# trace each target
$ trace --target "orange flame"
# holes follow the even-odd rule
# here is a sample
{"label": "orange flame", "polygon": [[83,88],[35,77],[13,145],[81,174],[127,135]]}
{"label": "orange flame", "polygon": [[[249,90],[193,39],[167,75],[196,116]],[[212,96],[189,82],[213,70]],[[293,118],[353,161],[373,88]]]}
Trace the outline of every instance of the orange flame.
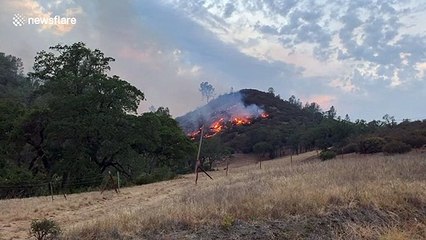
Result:
{"label": "orange flame", "polygon": [[[247,116],[237,116],[227,120],[223,117],[211,123],[209,127],[209,130],[205,132],[204,137],[208,138],[212,137],[221,132],[226,128],[226,123],[228,122],[233,123],[231,124],[235,126],[250,125],[252,122],[253,118],[251,118]],[[199,135],[201,134],[201,129],[188,133],[187,135],[193,140]],[[259,117],[263,119],[265,119],[269,117],[269,115],[265,112],[264,112],[257,117]]]}
{"label": "orange flame", "polygon": [[192,140],[194,140],[200,133],[201,135],[201,129],[194,131],[187,134],[188,137]]}
{"label": "orange flame", "polygon": [[250,119],[245,117],[235,117],[232,121],[233,124],[236,125],[247,125],[251,123]]}
{"label": "orange flame", "polygon": [[210,130],[215,133],[216,133],[220,132],[223,128],[224,122],[224,118],[220,118],[220,119],[214,122],[210,125]]}

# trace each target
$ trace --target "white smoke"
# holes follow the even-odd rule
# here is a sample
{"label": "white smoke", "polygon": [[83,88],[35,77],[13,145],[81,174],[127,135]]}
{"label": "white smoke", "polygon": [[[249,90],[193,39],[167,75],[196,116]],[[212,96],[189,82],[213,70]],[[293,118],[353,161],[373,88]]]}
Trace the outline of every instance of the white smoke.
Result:
{"label": "white smoke", "polygon": [[202,125],[209,126],[214,122],[222,118],[223,118],[224,122],[232,121],[235,117],[254,118],[260,117],[264,110],[258,106],[254,104],[249,105],[245,105],[243,100],[243,96],[240,92],[236,92],[219,96],[218,98],[214,99],[207,104],[199,108],[180,117],[176,118],[183,130],[187,133],[192,132],[200,128]]}

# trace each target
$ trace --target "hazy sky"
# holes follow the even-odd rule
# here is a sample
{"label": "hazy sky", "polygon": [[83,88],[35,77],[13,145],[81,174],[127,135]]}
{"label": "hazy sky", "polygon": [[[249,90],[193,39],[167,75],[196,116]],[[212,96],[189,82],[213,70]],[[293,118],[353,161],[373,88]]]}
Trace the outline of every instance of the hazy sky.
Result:
{"label": "hazy sky", "polygon": [[[147,100],[142,103],[141,111],[147,110],[152,105],[169,107],[173,116],[179,116],[203,104],[198,88],[202,80],[214,84],[217,94],[245,88],[253,88],[265,91],[270,87],[287,100],[292,93],[305,102],[317,101],[325,111],[333,104],[341,117],[348,113],[352,119],[379,119],[387,113],[398,119],[426,119],[426,1],[362,0],[309,1],[305,0],[203,0],[88,1],[82,0],[0,0],[0,51],[23,58],[25,71],[30,71],[35,53],[58,43],[70,44],[77,41],[83,41],[91,48],[97,48],[116,59],[111,72],[134,84],[146,94]],[[31,25],[15,26],[11,23],[15,13],[26,17],[76,17],[76,25]]]}

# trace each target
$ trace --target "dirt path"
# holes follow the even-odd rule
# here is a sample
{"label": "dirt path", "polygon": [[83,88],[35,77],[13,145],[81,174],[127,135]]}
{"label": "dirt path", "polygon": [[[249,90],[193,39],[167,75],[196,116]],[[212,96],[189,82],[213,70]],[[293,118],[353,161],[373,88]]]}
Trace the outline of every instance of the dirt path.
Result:
{"label": "dirt path", "polygon": [[[107,217],[125,211],[134,211],[143,208],[156,207],[160,206],[165,199],[173,197],[190,188],[194,187],[194,178],[193,174],[188,174],[174,180],[161,182],[145,185],[126,188],[121,189],[121,193],[117,194],[113,191],[109,191],[102,194],[98,191],[67,195],[67,199],[60,195],[55,196],[52,202],[50,196],[46,197],[37,197],[20,199],[0,200],[0,240],[23,239],[29,239],[29,228],[32,219],[49,218],[53,219],[59,223],[62,227],[67,229],[101,218]],[[289,157],[279,159],[262,163],[262,168],[275,164],[286,164],[290,162]],[[232,166],[240,168],[252,168],[257,166],[251,161],[244,161],[251,165],[234,163],[230,166],[230,173],[232,173]],[[307,153],[292,157],[294,162],[300,161],[312,156],[315,153]],[[215,178],[224,177],[223,170],[209,173]],[[202,173],[198,181],[209,181]]]}

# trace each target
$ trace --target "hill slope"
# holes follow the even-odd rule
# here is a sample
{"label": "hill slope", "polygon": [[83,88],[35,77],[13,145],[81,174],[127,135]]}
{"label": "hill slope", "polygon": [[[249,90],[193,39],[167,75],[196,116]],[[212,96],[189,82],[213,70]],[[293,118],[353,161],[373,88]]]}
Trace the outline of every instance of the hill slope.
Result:
{"label": "hill slope", "polygon": [[200,134],[199,128],[204,125],[204,133],[205,137],[218,137],[228,147],[232,148],[234,151],[247,153],[254,152],[254,146],[258,143],[266,143],[265,153],[268,152],[270,156],[292,144],[289,140],[294,133],[301,127],[306,128],[312,126],[318,125],[323,118],[318,105],[314,105],[313,111],[308,107],[302,108],[301,103],[297,101],[292,102],[283,100],[273,94],[251,89],[244,89],[237,92],[223,95],[211,101],[207,104],[181,117],[176,118],[182,128],[186,133],[194,138]]}

